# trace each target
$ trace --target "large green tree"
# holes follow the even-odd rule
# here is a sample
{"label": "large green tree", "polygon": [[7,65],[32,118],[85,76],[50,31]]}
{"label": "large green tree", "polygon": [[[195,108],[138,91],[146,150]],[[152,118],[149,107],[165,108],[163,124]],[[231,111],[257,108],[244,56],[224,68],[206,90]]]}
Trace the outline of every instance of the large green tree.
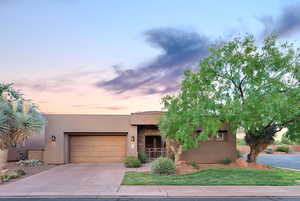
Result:
{"label": "large green tree", "polygon": [[35,104],[31,103],[31,100],[26,100],[23,96],[19,91],[13,89],[12,84],[0,84],[0,168],[3,168],[5,165],[7,157],[7,152],[9,148],[18,144],[22,142],[35,132],[39,132],[43,128],[45,121],[42,115],[39,111]]}
{"label": "large green tree", "polygon": [[[224,123],[229,125],[231,130],[235,132],[237,128],[243,128],[246,134],[245,139],[251,150],[248,156],[248,162],[256,162],[258,154],[274,141],[274,137],[276,133],[284,128],[288,128],[287,136],[291,139],[296,139],[300,137],[300,52],[292,44],[279,42],[274,36],[266,38],[262,43],[256,42],[252,36],[248,35],[244,37],[238,37],[229,42],[225,43],[219,48],[211,49],[211,55],[201,60],[199,70],[195,72],[187,71],[181,84],[181,90],[177,95],[163,97],[163,103],[166,110],[167,110],[160,123],[160,127],[167,138],[177,143],[177,152],[185,151],[198,146],[200,141],[207,140],[211,134],[217,133],[218,130]],[[200,134],[195,131],[200,125],[203,131]]]}

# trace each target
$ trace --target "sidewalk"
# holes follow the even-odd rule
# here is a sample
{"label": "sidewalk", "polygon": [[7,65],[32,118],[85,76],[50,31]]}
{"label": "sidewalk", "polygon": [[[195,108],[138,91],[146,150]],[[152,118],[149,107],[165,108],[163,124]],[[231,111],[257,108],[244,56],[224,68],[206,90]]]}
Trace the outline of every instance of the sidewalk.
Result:
{"label": "sidewalk", "polygon": [[0,197],[84,197],[88,198],[111,197],[300,197],[300,186],[119,186],[119,188],[115,191],[111,189],[111,191],[107,190],[107,191],[100,190],[100,188],[98,192],[93,191],[93,192],[79,190],[77,191],[50,191],[41,193],[39,192],[32,192],[20,193],[22,192],[12,194],[11,192],[1,192]]}

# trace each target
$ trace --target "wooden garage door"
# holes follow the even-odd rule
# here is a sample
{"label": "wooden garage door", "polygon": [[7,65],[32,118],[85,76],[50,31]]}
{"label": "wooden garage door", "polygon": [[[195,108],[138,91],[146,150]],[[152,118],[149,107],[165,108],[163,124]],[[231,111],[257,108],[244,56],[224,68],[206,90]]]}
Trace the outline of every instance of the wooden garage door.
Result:
{"label": "wooden garage door", "polygon": [[126,155],[126,136],[70,136],[70,162],[74,163],[95,162],[123,162]]}

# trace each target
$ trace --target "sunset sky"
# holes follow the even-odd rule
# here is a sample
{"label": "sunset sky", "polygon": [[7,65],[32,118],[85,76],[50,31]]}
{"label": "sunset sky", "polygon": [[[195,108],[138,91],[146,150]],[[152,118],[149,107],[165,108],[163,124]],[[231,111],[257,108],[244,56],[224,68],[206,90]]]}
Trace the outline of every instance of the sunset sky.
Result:
{"label": "sunset sky", "polygon": [[212,45],[221,41],[225,41],[239,34],[250,33],[254,35],[258,41],[271,32],[277,33],[280,39],[292,42],[299,46],[300,26],[300,1],[290,0],[260,0],[254,1],[230,0],[226,1],[214,0],[205,1],[201,0],[147,0],[111,0],[107,1],[97,0],[0,0],[0,82],[15,83],[15,87],[20,90],[29,98],[39,105],[42,112],[47,113],[123,114],[127,114],[132,112],[161,109],[160,100],[162,96],[172,93],[176,93],[183,71],[188,68],[196,69],[200,59],[208,55],[208,48]]}

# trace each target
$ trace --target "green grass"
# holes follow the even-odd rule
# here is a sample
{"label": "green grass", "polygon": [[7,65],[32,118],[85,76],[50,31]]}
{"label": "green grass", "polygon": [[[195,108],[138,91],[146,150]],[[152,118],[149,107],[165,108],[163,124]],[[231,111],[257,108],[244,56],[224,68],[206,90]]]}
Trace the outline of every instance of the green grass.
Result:
{"label": "green grass", "polygon": [[228,169],[210,169],[204,170],[190,174],[180,175],[175,175],[165,176],[156,174],[140,172],[135,172],[131,171],[126,173],[121,184],[126,185],[204,185],[248,185],[267,186],[265,185],[275,186],[300,185],[294,180],[300,180],[300,171],[296,171],[280,169],[259,170],[251,169]]}

